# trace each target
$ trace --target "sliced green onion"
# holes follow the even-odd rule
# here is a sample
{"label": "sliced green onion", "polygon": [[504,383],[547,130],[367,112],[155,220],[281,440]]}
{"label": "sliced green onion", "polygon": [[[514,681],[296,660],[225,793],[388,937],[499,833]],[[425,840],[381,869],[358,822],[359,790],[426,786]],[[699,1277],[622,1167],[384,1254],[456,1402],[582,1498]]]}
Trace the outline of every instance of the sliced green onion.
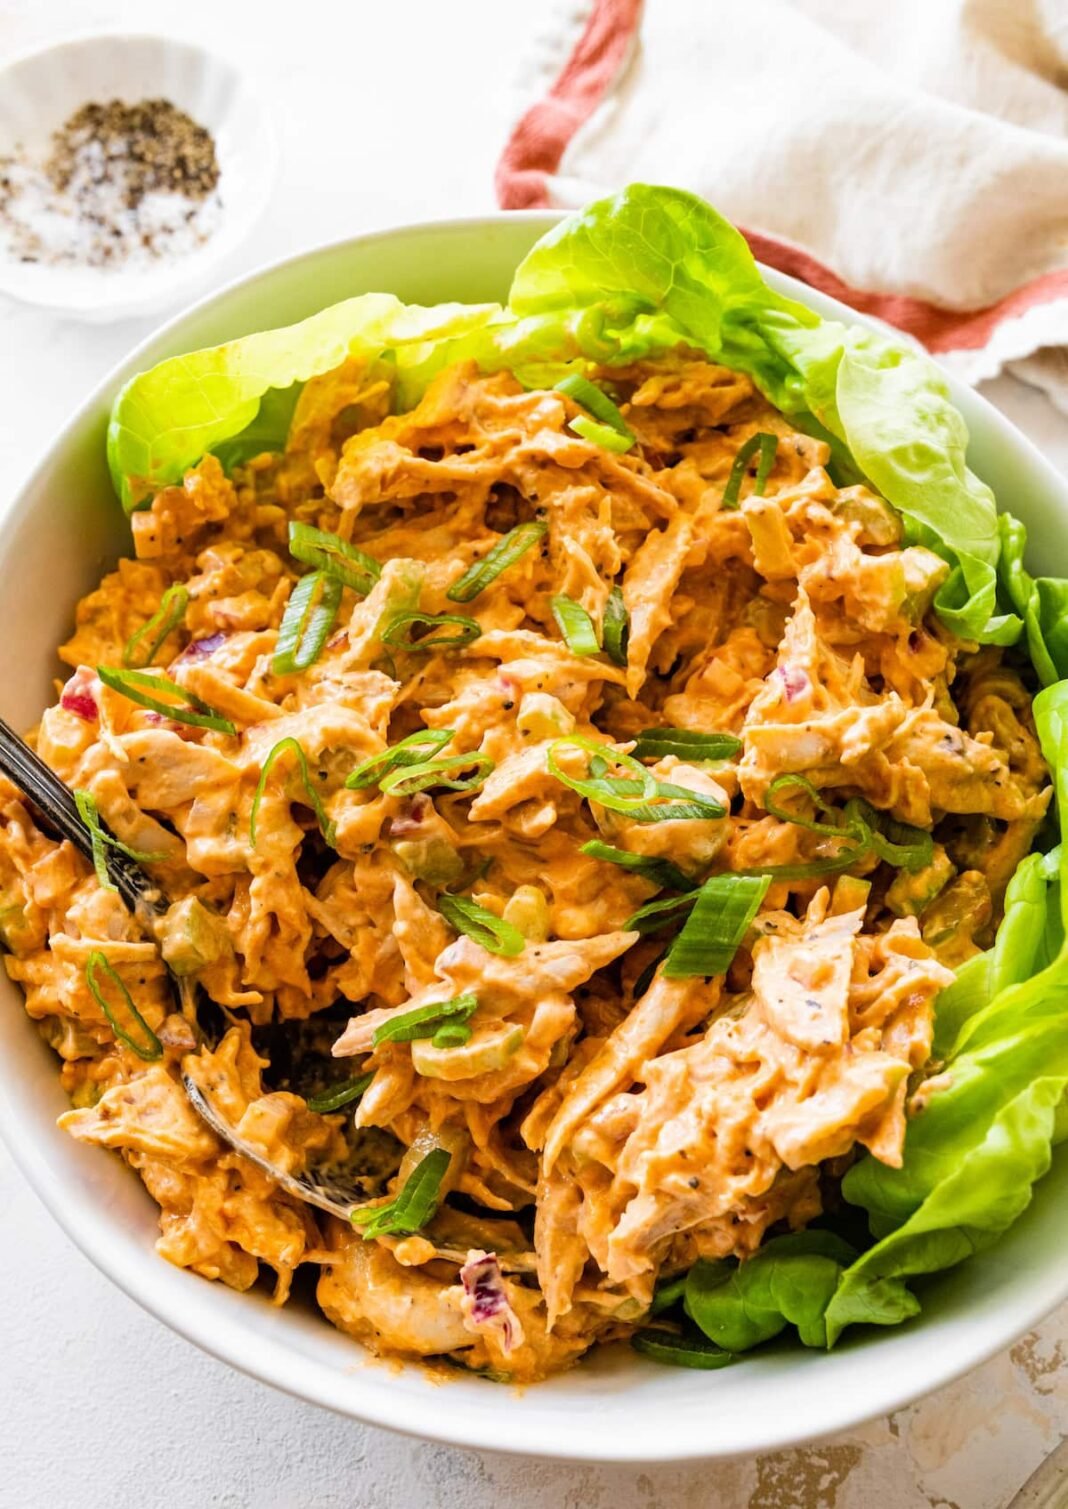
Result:
{"label": "sliced green onion", "polygon": [[[547,752],[547,769],[554,777],[576,793],[613,811],[626,814],[642,807],[656,797],[659,784],[649,771],[634,758],[592,738],[578,735],[572,735],[554,741]],[[629,780],[599,774],[582,778],[569,776],[559,766],[557,753],[564,748],[580,749],[592,756],[587,768],[593,769],[593,759],[606,760],[631,774]]]}
{"label": "sliced green onion", "polygon": [[679,1335],[666,1329],[648,1328],[631,1336],[631,1345],[634,1350],[656,1361],[667,1365],[714,1371],[736,1361],[736,1354],[726,1351],[699,1334]]}
{"label": "sliced green onion", "polygon": [[438,899],[438,909],[448,922],[456,931],[466,935],[490,953],[503,957],[515,957],[524,950],[526,939],[519,929],[467,897],[444,893]]}
{"label": "sliced green onion", "polygon": [[[707,820],[724,816],[726,808],[709,797],[685,787],[659,781],[631,755],[623,754],[589,737],[573,735],[554,741],[547,753],[547,770],[557,779],[588,800],[640,823],[693,819]],[[569,776],[558,766],[557,751],[566,747],[579,748],[590,754],[587,777],[582,778]],[[628,776],[610,776],[604,773],[612,763],[628,772]],[[658,797],[668,799],[657,804]]]}
{"label": "sliced green onion", "polygon": [[434,1032],[431,1040],[434,1047],[441,1049],[448,1049],[465,1045],[473,1037],[472,1029],[464,1023],[450,1022],[443,1025]]}
{"label": "sliced green onion", "polygon": [[581,846],[580,852],[591,857],[607,862],[639,875],[662,888],[686,892],[696,888],[696,884],[672,863],[664,859],[637,854],[614,847],[599,840],[591,840]]}
{"label": "sliced green onion", "polygon": [[363,596],[367,595],[381,576],[381,567],[378,562],[338,536],[318,529],[306,523],[294,521],[289,524],[289,550],[294,559],[323,571]]}
{"label": "sliced green onion", "polygon": [[302,747],[296,739],[290,736],[279,741],[270,750],[263,764],[252,802],[250,817],[250,845],[255,848],[257,840],[257,817],[270,773],[278,758],[287,753],[293,754],[296,759],[301,780],[308,802],[314,812],[324,839],[331,848],[336,848],[336,826],[328,817],[322,801],[311,780],[307,759]]}
{"label": "sliced green onion", "polygon": [[774,798],[779,792],[792,789],[800,789],[820,812],[837,815],[837,810],[824,801],[817,788],[801,774],[787,773],[775,778],[770,784],[764,799],[764,806],[769,815],[820,835],[846,839],[863,847],[868,847],[869,831],[865,822],[855,816],[851,821],[847,816],[846,823],[827,823],[798,814],[779,805]]}
{"label": "sliced green onion", "polygon": [[[772,781],[764,800],[765,808],[771,815],[816,833],[845,840],[853,847],[831,861],[816,861],[825,867],[844,868],[866,853],[873,852],[880,860],[916,872],[930,864],[933,854],[933,837],[927,830],[901,822],[874,808],[862,798],[850,797],[841,813],[824,801],[816,788],[805,778],[797,774],[784,774]],[[774,800],[775,793],[791,787],[800,788],[822,812],[840,817],[840,823],[825,823],[803,817],[779,806]],[[813,875],[825,871],[809,870]]]}
{"label": "sliced green onion", "polygon": [[749,462],[759,448],[760,454],[753,490],[753,496],[763,496],[767,479],[774,464],[778,442],[777,437],[765,432],[752,435],[744,442],[736,454],[721,503],[722,509],[732,509],[738,506],[741,484]]}
{"label": "sliced green onion", "polygon": [[617,406],[605,392],[581,374],[573,373],[566,376],[555,385],[555,390],[570,398],[597,420],[634,442],[634,436]]}
{"label": "sliced green onion", "polygon": [[639,1000],[644,995],[651,985],[666,953],[666,948],[659,953],[654,955],[642,970],[634,982],[632,989],[632,996],[635,1001]]}
{"label": "sliced green onion", "polygon": [[[89,954],[85,969],[86,983],[94,999],[104,1014],[116,1037],[145,1062],[157,1060],[164,1056],[162,1043],[138,1010],[126,985],[103,952],[94,950]],[[119,989],[123,1005],[143,1037],[139,1042],[120,1024],[97,979],[98,969]]]}
{"label": "sliced green onion", "polygon": [[90,833],[92,860],[98,883],[102,889],[113,893],[117,893],[117,888],[111,880],[106,861],[106,846],[95,800],[87,790],[75,789],[73,795],[79,816]]}
{"label": "sliced green onion", "polygon": [[432,1037],[449,1020],[464,1024],[478,1007],[478,997],[469,993],[442,1001],[430,1003],[395,1016],[375,1029],[372,1038],[372,1047],[376,1048],[385,1042],[406,1042]]}
{"label": "sliced green onion", "polygon": [[127,641],[122,654],[122,664],[128,668],[143,668],[149,666],[168,637],[183,621],[189,601],[189,591],[184,585],[174,584],[166,589],[161,598],[159,609]]}
{"label": "sliced green onion", "polygon": [[630,620],[619,585],[613,585],[606,604],[602,620],[602,634],[604,651],[615,665],[626,667],[630,628]]}
{"label": "sliced green onion", "polygon": [[103,827],[96,800],[87,789],[74,789],[72,793],[79,816],[90,834],[94,869],[100,886],[107,891],[114,892],[118,889],[111,881],[106,862],[106,848],[110,847],[139,863],[154,863],[163,861],[168,857],[165,853],[140,851],[128,846]]}
{"label": "sliced green onion", "polygon": [[451,1161],[451,1154],[444,1148],[438,1147],[429,1152],[413,1170],[396,1196],[385,1204],[361,1208],[353,1212],[351,1218],[353,1224],[362,1229],[363,1239],[373,1239],[386,1234],[407,1235],[418,1231],[433,1217],[439,1204],[441,1186]]}
{"label": "sliced green onion", "polygon": [[697,820],[710,820],[722,817],[726,814],[726,808],[711,797],[673,783],[657,781],[657,797],[673,799],[653,805],[645,805],[632,809],[630,815],[633,821],[645,824],[666,821]]}
{"label": "sliced green onion", "polygon": [[736,874],[723,874],[709,878],[697,894],[695,903],[681,931],[670,947],[664,965],[664,977],[675,979],[697,976],[708,977],[725,974],[771,884],[770,876],[740,876]]}
{"label": "sliced green onion", "polygon": [[311,572],[301,578],[290,595],[280,627],[272,664],[273,671],[279,675],[290,675],[306,669],[317,660],[334,625],[342,596],[342,581],[336,576],[320,570]]}
{"label": "sliced green onion", "polygon": [[569,421],[569,428],[575,433],[592,442],[617,453],[627,452],[635,443],[636,438],[616,405],[603,390],[578,373],[570,374],[555,385],[555,389],[569,397],[593,418],[580,415]]}
{"label": "sliced green onion", "polygon": [[899,821],[888,814],[877,810],[861,798],[852,798],[846,803],[845,812],[847,820],[863,824],[868,828],[872,848],[881,860],[914,873],[932,863],[934,848],[932,835],[924,829]]}
{"label": "sliced green onion", "polygon": [[744,868],[730,872],[742,876],[768,876],[772,883],[803,880],[840,872],[847,869],[863,857],[863,851],[848,846],[837,856],[794,864]]}
{"label": "sliced green onion", "polygon": [[643,935],[652,934],[671,924],[695,905],[697,893],[692,892],[681,896],[650,901],[636,910],[623,924],[623,931],[636,931]]}
{"label": "sliced green onion", "polygon": [[[435,786],[458,792],[474,792],[480,790],[495,767],[495,763],[490,757],[475,753],[441,756],[394,771],[380,780],[380,790],[387,795],[407,797]],[[462,776],[458,773],[465,770],[470,773]]]}
{"label": "sliced green onion", "polygon": [[482,559],[473,563],[447,590],[446,597],[451,601],[465,603],[474,599],[505,570],[516,562],[534,545],[546,536],[549,527],[544,521],[536,520],[519,524],[503,536]]}
{"label": "sliced green onion", "polygon": [[630,451],[635,442],[635,436],[621,434],[612,427],[597,422],[581,414],[569,422],[570,429],[582,438],[606,450],[620,454]]}
{"label": "sliced green onion", "polygon": [[554,619],[571,652],[578,656],[588,656],[601,652],[593,622],[589,614],[581,605],[565,595],[557,595],[552,598],[550,605]]}
{"label": "sliced green onion", "polygon": [[402,739],[396,744],[366,759],[353,770],[345,781],[346,789],[365,789],[379,783],[383,777],[400,768],[421,764],[450,741],[456,731],[452,729],[438,730],[427,729],[416,732]]}
{"label": "sliced green onion", "polygon": [[[463,647],[479,637],[482,629],[476,620],[461,615],[443,614],[428,615],[417,611],[404,611],[393,616],[378,636],[384,645],[411,653],[421,653],[435,648],[446,649]],[[455,626],[456,633],[432,632],[413,639],[410,631],[416,627],[443,631]]]}
{"label": "sliced green onion", "polygon": [[[656,780],[656,797],[681,799],[656,806],[637,806],[630,809],[629,814],[636,822],[654,822],[679,818],[712,818],[724,816],[726,810],[721,803],[705,794],[672,783]],[[611,778],[615,795],[622,797],[638,797],[644,789],[642,783],[625,778]],[[590,760],[590,772],[600,778],[608,764],[599,757]]]}
{"label": "sliced green onion", "polygon": [[639,735],[632,754],[639,759],[658,759],[670,754],[684,760],[721,760],[731,758],[742,750],[742,741],[733,735],[722,733],[708,733],[692,729],[665,727],[643,730]]}
{"label": "sliced green onion", "polygon": [[371,1070],[306,1099],[307,1109],[318,1114],[326,1114],[340,1109],[361,1098],[369,1087],[375,1076],[375,1071]]}
{"label": "sliced green onion", "polygon": [[[176,721],[193,726],[211,729],[232,735],[236,733],[236,727],[232,722],[214,711],[208,704],[162,674],[136,670],[120,670],[98,665],[97,672],[102,682],[131,701]],[[169,703],[148,693],[144,688],[151,688],[185,699],[181,704]]]}

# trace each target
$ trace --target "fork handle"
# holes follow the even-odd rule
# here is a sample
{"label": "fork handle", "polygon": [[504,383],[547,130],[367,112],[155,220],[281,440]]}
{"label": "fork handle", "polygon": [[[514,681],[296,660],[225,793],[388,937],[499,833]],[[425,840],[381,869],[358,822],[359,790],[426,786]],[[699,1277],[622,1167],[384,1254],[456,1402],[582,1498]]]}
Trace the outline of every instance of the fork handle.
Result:
{"label": "fork handle", "polygon": [[[79,814],[70,789],[10,727],[4,720],[0,718],[0,772],[13,782],[37,810],[46,828],[60,838],[69,840],[84,857],[92,861],[94,857],[91,836]],[[152,898],[157,889],[140,867],[126,856],[108,847],[105,856],[108,872],[127,907],[136,914],[148,906],[155,911],[159,909]]]}

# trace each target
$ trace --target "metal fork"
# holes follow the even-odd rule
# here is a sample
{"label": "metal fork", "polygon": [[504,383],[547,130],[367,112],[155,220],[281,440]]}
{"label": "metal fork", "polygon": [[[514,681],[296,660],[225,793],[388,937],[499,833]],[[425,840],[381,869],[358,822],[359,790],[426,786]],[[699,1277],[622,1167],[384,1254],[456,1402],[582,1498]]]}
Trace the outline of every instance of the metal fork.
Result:
{"label": "metal fork", "polygon": [[[356,1174],[290,1173],[272,1163],[239,1135],[204,1088],[194,1081],[183,1065],[181,1082],[191,1105],[220,1139],[264,1171],[276,1183],[294,1197],[347,1220],[356,1206],[365,1203],[372,1191],[370,1180]],[[1,718],[0,721],[0,770],[35,807],[41,827],[56,837],[69,840],[86,859],[93,861],[92,836],[79,815],[71,790]],[[123,901],[151,939],[158,944],[157,925],[170,904],[163,890],[136,861],[107,845],[104,855],[108,873]],[[188,978],[180,977],[167,967],[177,1003],[183,1014],[192,1019],[204,1039],[212,1044],[219,1035],[209,1027],[204,994]],[[211,1012],[227,1022],[232,1020],[223,1009],[211,1001]]]}

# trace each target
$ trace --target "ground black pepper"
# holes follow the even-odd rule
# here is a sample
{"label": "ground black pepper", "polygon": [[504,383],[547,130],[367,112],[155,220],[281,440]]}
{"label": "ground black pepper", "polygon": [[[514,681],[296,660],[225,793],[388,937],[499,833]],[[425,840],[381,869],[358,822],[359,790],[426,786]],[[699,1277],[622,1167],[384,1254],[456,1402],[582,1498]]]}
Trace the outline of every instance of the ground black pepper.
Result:
{"label": "ground black pepper", "polygon": [[85,103],[53,135],[45,161],[36,163],[20,150],[0,160],[0,230],[11,254],[24,261],[101,267],[183,253],[202,243],[214,230],[220,207],[217,191],[220,175],[214,140],[209,132],[167,99],[148,99],[130,105],[119,100]]}

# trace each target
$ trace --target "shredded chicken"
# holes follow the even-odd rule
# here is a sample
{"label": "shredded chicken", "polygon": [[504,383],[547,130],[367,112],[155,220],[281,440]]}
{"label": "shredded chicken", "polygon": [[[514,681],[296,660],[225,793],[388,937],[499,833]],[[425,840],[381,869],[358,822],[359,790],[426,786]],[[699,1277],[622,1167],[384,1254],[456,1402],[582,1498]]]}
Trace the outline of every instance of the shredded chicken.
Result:
{"label": "shredded chicken", "polygon": [[[896,514],[866,486],[836,487],[824,443],[794,431],[740,375],[685,355],[592,375],[611,389],[637,442],[622,456],[574,434],[572,400],[461,364],[440,374],[413,411],[395,414],[389,368],[353,360],[303,386],[284,453],[260,455],[228,476],[211,455],[132,518],[136,559],[122,560],[80,604],[63,656],[71,674],[34,735],[39,753],[71,787],[89,791],[114,836],[144,854],[172,907],[150,937],[69,845],[48,838],[10,787],[0,787],[0,932],[29,1013],[58,1053],[72,1106],[60,1122],[74,1137],[119,1151],[159,1203],[162,1256],[241,1290],[272,1268],[281,1302],[300,1263],[321,1265],[317,1300],[330,1321],[380,1353],[451,1360],[496,1376],[535,1380],[642,1323],[657,1281],[702,1257],[750,1257],[771,1228],[803,1227],[858,1152],[900,1165],[911,1091],[929,1069],[935,999],[958,965],[989,943],[1007,882],[1049,805],[1049,784],[1030,715],[1031,690],[1006,653],[957,641],[932,612],[947,566],[926,547],[904,544]],[[771,872],[771,887],[725,974],[673,978],[656,967],[682,916],[648,937],[630,919],[650,899],[735,871]],[[312,1213],[214,1138],[181,1092],[182,1067],[209,1090],[250,1144],[287,1172],[358,1158],[377,1139],[380,1235]],[[292,521],[331,533],[378,564],[365,595],[346,585],[331,630],[303,671],[275,668],[279,628],[303,569],[289,552]],[[217,717],[213,728],[147,709],[101,679],[178,584],[185,606],[154,649],[154,666]],[[236,1022],[214,1047],[172,1005],[164,962],[198,983]],[[626,760],[643,729],[734,735],[738,753],[711,762],[684,749]],[[740,446],[759,432],[776,437],[775,462],[760,493],[746,471],[735,508],[722,503]],[[528,524],[529,548],[467,598],[448,593],[511,529]],[[447,1172],[413,1228],[387,1218],[418,1167],[447,1152]],[[916,864],[890,865],[842,826],[856,803],[896,842],[926,855]],[[335,1113],[308,1107],[323,1078],[360,1077],[363,1094]],[[561,632],[560,596],[583,610],[606,653]],[[605,612],[621,598],[629,623],[624,655],[604,638]],[[390,751],[423,734],[406,765]]]}

